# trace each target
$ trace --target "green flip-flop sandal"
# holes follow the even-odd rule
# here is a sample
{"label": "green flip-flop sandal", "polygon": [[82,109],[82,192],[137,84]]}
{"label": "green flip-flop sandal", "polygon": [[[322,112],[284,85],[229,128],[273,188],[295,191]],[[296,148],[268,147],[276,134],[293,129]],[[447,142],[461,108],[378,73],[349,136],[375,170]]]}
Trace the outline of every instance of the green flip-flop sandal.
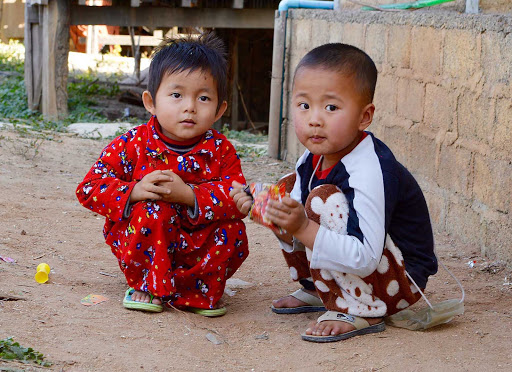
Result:
{"label": "green flip-flop sandal", "polygon": [[131,296],[136,291],[132,288],[130,288],[125,292],[125,296],[123,300],[123,306],[128,309],[135,310],[151,312],[162,312],[164,307],[160,304],[154,304],[152,303],[154,296],[150,294],[150,303],[145,303],[137,301],[132,300]]}
{"label": "green flip-flop sandal", "polygon": [[196,314],[201,315],[207,317],[217,317],[225,315],[227,311],[226,307],[223,307],[215,309],[205,309],[190,307],[186,309],[186,310]]}

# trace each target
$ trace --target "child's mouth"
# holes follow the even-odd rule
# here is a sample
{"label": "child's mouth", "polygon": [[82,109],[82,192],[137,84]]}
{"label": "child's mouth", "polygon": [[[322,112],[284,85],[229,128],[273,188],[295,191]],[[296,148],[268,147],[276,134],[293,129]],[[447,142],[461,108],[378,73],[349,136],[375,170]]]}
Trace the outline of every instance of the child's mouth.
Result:
{"label": "child's mouth", "polygon": [[311,138],[310,136],[310,141],[314,143],[319,143],[323,141],[324,141],[325,138],[324,137],[316,136],[312,136]]}

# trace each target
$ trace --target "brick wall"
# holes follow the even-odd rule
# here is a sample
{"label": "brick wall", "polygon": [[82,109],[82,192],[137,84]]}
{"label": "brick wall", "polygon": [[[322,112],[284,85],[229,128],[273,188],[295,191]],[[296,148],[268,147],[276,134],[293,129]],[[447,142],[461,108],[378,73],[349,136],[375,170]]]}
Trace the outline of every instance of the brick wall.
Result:
{"label": "brick wall", "polygon": [[[290,79],[299,60],[311,48],[329,42],[342,42],[352,44],[365,50],[376,62],[379,72],[375,101],[377,109],[374,122],[369,129],[390,146],[399,160],[415,175],[425,193],[435,230],[448,233],[479,249],[490,258],[507,260],[512,265],[512,113],[512,15],[472,15],[443,11],[425,11],[389,13],[350,11],[329,11],[289,10],[287,69],[285,76],[285,118],[289,110],[288,92],[291,88]],[[295,161],[304,149],[296,139],[290,123],[287,118],[283,124],[283,137],[287,161]]]}

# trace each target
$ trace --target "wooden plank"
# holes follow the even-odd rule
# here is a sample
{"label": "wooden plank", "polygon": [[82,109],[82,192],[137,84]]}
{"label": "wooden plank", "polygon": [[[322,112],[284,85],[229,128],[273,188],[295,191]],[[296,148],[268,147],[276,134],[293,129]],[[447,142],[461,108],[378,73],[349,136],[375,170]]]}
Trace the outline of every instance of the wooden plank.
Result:
{"label": "wooden plank", "polygon": [[27,97],[28,108],[32,110],[39,110],[41,101],[42,85],[42,64],[40,64],[42,48],[42,41],[40,37],[42,31],[42,27],[39,23],[39,6],[25,3],[25,19],[24,38],[25,52],[24,75],[24,79]]}
{"label": "wooden plank", "polygon": [[87,36],[86,53],[89,54],[98,54],[100,53],[99,42],[98,38],[99,38],[98,28],[94,25],[88,25],[87,28]]}
{"label": "wooden plank", "polygon": [[67,116],[67,85],[68,69],[69,33],[70,5],[67,0],[53,0],[46,6],[42,7],[43,13],[42,36],[42,54],[41,58],[42,72],[42,95],[41,110],[45,119],[52,120],[58,119]]}
{"label": "wooden plank", "polygon": [[240,126],[241,126],[238,117],[239,108],[238,91],[237,87],[238,85],[238,75],[239,71],[238,58],[239,42],[238,33],[235,31],[233,34],[230,54],[231,56],[231,67],[232,71],[231,92],[231,130],[239,130]]}
{"label": "wooden plank", "polygon": [[232,7],[232,8],[237,9],[243,9],[244,7],[244,0],[233,0]]}
{"label": "wooden plank", "polygon": [[139,7],[140,5],[140,0],[131,0],[131,7]]}
{"label": "wooden plank", "polygon": [[[101,45],[131,45],[131,39],[130,35],[98,35],[98,43]],[[138,43],[140,37],[140,46],[158,46],[162,42],[163,34],[160,38],[152,36],[137,36]]]}
{"label": "wooden plank", "polygon": [[82,24],[93,25],[116,25],[125,27],[134,26],[169,27],[177,26],[182,27],[206,27],[219,28],[274,29],[275,9],[243,9],[221,8],[187,8],[147,7],[133,8],[125,6],[93,7],[83,7],[76,5],[71,5],[71,24],[76,25]]}

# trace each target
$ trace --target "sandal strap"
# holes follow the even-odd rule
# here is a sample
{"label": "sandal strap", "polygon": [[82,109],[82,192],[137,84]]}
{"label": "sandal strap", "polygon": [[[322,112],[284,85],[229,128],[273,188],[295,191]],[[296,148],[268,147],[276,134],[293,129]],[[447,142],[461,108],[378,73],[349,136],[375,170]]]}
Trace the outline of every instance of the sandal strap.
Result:
{"label": "sandal strap", "polygon": [[324,306],[324,305],[321,299],[317,297],[306,292],[305,292],[302,288],[290,294],[293,297],[309,305],[314,306]]}
{"label": "sandal strap", "polygon": [[317,323],[324,321],[331,320],[344,322],[353,325],[357,330],[369,327],[371,325],[365,319],[357,316],[351,315],[345,313],[332,311],[328,311],[317,319]]}

